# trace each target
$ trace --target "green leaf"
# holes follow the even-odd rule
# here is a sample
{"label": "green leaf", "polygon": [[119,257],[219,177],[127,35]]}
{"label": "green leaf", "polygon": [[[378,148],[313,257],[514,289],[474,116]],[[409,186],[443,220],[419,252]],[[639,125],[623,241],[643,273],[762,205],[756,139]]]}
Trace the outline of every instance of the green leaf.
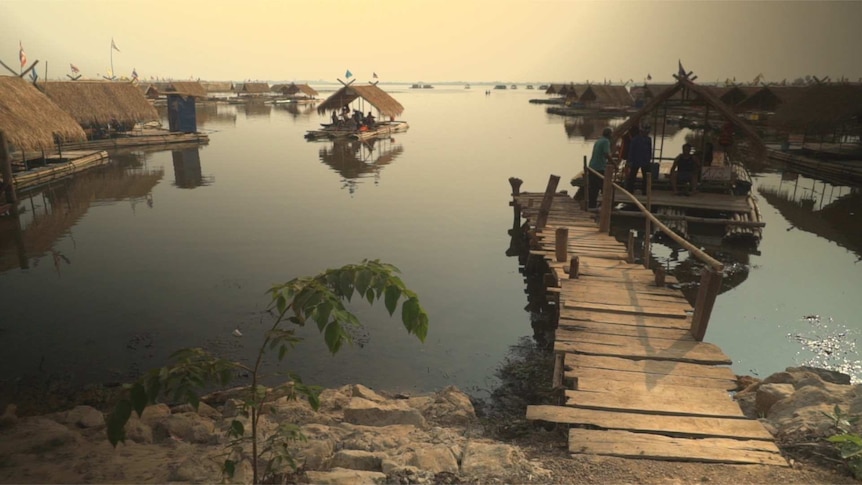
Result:
{"label": "green leaf", "polygon": [[391,317],[397,307],[398,300],[401,296],[401,290],[396,286],[387,286],[385,292],[385,301],[384,299],[385,306]]}
{"label": "green leaf", "polygon": [[314,314],[314,318],[321,332],[329,321],[330,315],[333,308],[333,302],[329,300],[321,302],[317,307]]}
{"label": "green leaf", "polygon": [[229,459],[225,459],[223,466],[223,471],[225,475],[232,479],[234,477],[236,466],[236,462]]}
{"label": "green leaf", "polygon": [[422,310],[418,318],[418,322],[414,329],[414,333],[420,341],[420,342],[424,342],[427,335],[429,324],[429,320],[427,314]]}
{"label": "green leaf", "polygon": [[373,304],[375,300],[375,293],[373,288],[368,288],[365,294],[366,298],[369,303],[369,304]]}
{"label": "green leaf", "polygon": [[132,387],[130,393],[130,399],[132,407],[139,417],[140,417],[149,401],[145,388],[140,382],[136,382]]}
{"label": "green leaf", "polygon": [[372,273],[367,269],[361,269],[356,276],[356,289],[360,294],[364,295],[367,291],[369,287],[372,277]]}
{"label": "green leaf", "polygon": [[231,423],[229,433],[228,431],[229,436],[236,437],[242,437],[244,434],[244,427],[242,422],[234,419]]}
{"label": "green leaf", "polygon": [[417,325],[417,320],[420,310],[419,301],[415,298],[410,298],[402,303],[402,322],[409,332],[413,333]]}
{"label": "green leaf", "polygon": [[187,399],[188,401],[197,412],[200,403],[200,399],[198,395],[193,391],[190,388],[186,393]]}
{"label": "green leaf", "polygon": [[324,339],[329,351],[333,354],[337,353],[341,346],[345,335],[339,322],[334,321],[326,327],[324,334]]}
{"label": "green leaf", "polygon": [[126,399],[122,399],[117,404],[109,416],[106,423],[108,439],[112,446],[116,447],[117,443],[125,440],[125,434],[124,427],[131,415],[132,409],[132,405],[130,401]]}

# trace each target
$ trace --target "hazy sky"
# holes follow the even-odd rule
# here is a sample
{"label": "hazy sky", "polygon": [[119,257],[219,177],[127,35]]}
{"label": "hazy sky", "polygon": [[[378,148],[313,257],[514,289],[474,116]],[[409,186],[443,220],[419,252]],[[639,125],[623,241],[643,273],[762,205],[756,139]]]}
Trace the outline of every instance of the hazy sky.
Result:
{"label": "hazy sky", "polygon": [[679,60],[704,83],[731,78],[748,82],[761,72],[767,82],[804,76],[862,78],[862,1],[842,2],[731,2],[519,0],[307,0],[301,1],[201,0],[0,0],[0,59],[17,70],[19,40],[30,60],[40,59],[39,74],[43,77],[47,63],[49,78],[64,77],[73,62],[87,78],[105,74],[110,62],[112,36],[120,52],[113,51],[114,74],[127,77],[134,68],[144,80],[151,76],[213,80],[335,80],[349,69],[360,82],[368,81],[376,71],[381,81],[486,81],[527,82],[642,81],[650,73],[655,81],[670,81]]}

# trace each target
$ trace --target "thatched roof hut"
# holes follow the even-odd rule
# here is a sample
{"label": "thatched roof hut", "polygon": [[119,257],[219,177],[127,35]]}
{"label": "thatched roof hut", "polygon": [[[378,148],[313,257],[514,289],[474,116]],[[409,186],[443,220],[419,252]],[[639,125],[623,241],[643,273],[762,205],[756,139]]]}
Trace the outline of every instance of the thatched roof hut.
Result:
{"label": "thatched roof hut", "polygon": [[578,100],[586,106],[605,107],[628,107],[633,105],[633,100],[625,86],[619,85],[588,85],[581,93]]}
{"label": "thatched roof hut", "polygon": [[114,122],[129,124],[158,120],[159,116],[156,110],[136,86],[128,82],[86,81],[67,82],[63,81],[49,81],[39,85],[43,92],[62,109],[71,115],[81,126],[104,125]]}
{"label": "thatched roof hut", "polygon": [[[648,102],[652,99],[660,95],[666,91],[676,86],[675,84],[644,84],[642,93],[644,100]],[[673,94],[669,99],[676,100],[682,100],[683,93],[682,90],[675,90]]]}
{"label": "thatched roof hut", "polygon": [[275,85],[271,88],[273,92],[276,92],[288,96],[296,96],[301,94],[310,98],[312,98],[319,95],[319,93],[307,84],[299,84],[291,83],[289,84],[281,84]]}
{"label": "thatched roof hut", "polygon": [[207,93],[230,93],[234,91],[234,86],[232,82],[222,82],[200,81],[201,85]]}
{"label": "thatched roof hut", "polygon": [[760,90],[760,86],[733,86],[726,89],[726,91],[720,96],[720,100],[729,106],[733,107],[746,99],[753,94]]}
{"label": "thatched roof hut", "polygon": [[799,95],[780,106],[770,120],[770,125],[781,128],[790,129],[800,129],[813,134],[827,134],[841,131],[854,132],[862,135],[862,85],[856,84],[818,85],[802,88]]}
{"label": "thatched roof hut", "polygon": [[566,85],[567,84],[561,83],[554,83],[549,86],[545,92],[545,94],[559,95],[565,93],[561,93],[561,89],[562,91]]}
{"label": "thatched roof hut", "polygon": [[381,115],[389,117],[396,117],[401,115],[405,108],[397,101],[375,84],[368,85],[346,85],[334,93],[318,106],[318,113],[324,113],[329,110],[339,110],[344,106],[349,104],[358,98],[362,98],[377,109]]}
{"label": "thatched roof hut", "polygon": [[237,93],[241,94],[256,95],[264,95],[270,93],[270,87],[268,83],[256,82],[251,82],[247,83],[244,83],[240,85],[236,85]]}
{"label": "thatched roof hut", "polygon": [[207,92],[201,84],[197,81],[174,81],[169,83],[169,84],[161,94],[174,94],[186,97],[205,98],[207,97]]}
{"label": "thatched roof hut", "polygon": [[[691,103],[695,101],[699,104],[705,104],[715,111],[723,118],[729,122],[749,140],[751,148],[756,152],[763,152],[765,148],[758,134],[753,129],[734,113],[732,109],[722,102],[707,89],[694,83],[686,77],[679,77],[677,83],[665,89],[648,101],[644,107],[623,123],[616,127],[612,135],[614,139],[618,138],[629,131],[632,127],[636,126],[670,100],[679,99],[687,99],[679,92],[685,90],[693,97],[687,98]],[[679,101],[670,101],[678,105]]]}
{"label": "thatched roof hut", "polygon": [[797,97],[803,92],[804,88],[793,86],[764,86],[734,107],[739,111],[759,111],[774,112],[784,103],[791,101]]}
{"label": "thatched roof hut", "polygon": [[55,138],[64,141],[78,141],[86,138],[81,126],[68,114],[27,81],[16,76],[0,76],[0,131],[4,132],[9,143],[20,150],[49,150],[55,145]]}

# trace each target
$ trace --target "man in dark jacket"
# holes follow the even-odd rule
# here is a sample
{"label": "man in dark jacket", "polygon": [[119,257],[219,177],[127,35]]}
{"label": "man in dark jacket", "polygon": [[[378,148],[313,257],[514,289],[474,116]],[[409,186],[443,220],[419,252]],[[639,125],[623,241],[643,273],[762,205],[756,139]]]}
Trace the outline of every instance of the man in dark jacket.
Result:
{"label": "man in dark jacket", "polygon": [[649,127],[639,128],[636,126],[631,129],[632,138],[629,145],[627,162],[628,166],[628,173],[626,181],[626,188],[630,193],[634,193],[635,183],[638,172],[641,171],[643,178],[642,193],[646,194],[647,189],[646,184],[647,178],[647,174],[651,166],[651,161],[653,153],[651,140],[648,134]]}

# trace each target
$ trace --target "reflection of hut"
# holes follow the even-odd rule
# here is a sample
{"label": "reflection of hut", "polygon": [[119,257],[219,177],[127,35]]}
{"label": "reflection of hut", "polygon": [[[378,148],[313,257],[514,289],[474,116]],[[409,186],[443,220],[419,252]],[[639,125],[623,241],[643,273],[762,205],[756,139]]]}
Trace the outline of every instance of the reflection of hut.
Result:
{"label": "reflection of hut", "polygon": [[272,104],[267,104],[261,100],[253,100],[246,103],[244,103],[245,113],[247,117],[262,116],[269,116],[271,112],[272,108]]}
{"label": "reflection of hut", "polygon": [[271,93],[270,87],[268,83],[256,82],[249,82],[236,86],[237,94],[241,96],[265,96]]}
{"label": "reflection of hut", "polygon": [[172,149],[172,157],[175,179],[175,187],[190,189],[209,184],[209,180],[205,179],[202,173],[200,158],[200,150],[198,146],[193,146],[180,149]]}
{"label": "reflection of hut", "polygon": [[403,152],[403,147],[399,144],[394,146],[389,139],[373,139],[362,141],[357,140],[337,139],[332,142],[331,146],[322,147],[319,152],[321,161],[333,169],[343,177],[344,186],[349,188],[350,192],[354,192],[357,184],[357,179],[368,177],[378,177],[382,168],[391,163]]}
{"label": "reflection of hut", "polygon": [[159,120],[156,110],[147,100],[141,91],[129,82],[88,81],[66,82],[60,81],[49,81],[39,85],[43,92],[55,103],[74,118],[84,129],[89,131],[89,138],[98,138],[107,135],[109,131],[129,131],[137,123]]}
{"label": "reflection of hut", "polygon": [[610,119],[606,117],[598,117],[594,118],[582,117],[575,117],[564,122],[564,128],[569,138],[574,138],[581,137],[587,140],[591,140],[598,139],[604,128],[610,126]]}
{"label": "reflection of hut", "polygon": [[403,113],[404,107],[395,99],[375,84],[367,85],[346,85],[334,93],[316,108],[319,114],[328,111],[340,110],[354,101],[358,99],[367,102],[378,110],[378,113],[382,116],[393,119],[399,116]]}

